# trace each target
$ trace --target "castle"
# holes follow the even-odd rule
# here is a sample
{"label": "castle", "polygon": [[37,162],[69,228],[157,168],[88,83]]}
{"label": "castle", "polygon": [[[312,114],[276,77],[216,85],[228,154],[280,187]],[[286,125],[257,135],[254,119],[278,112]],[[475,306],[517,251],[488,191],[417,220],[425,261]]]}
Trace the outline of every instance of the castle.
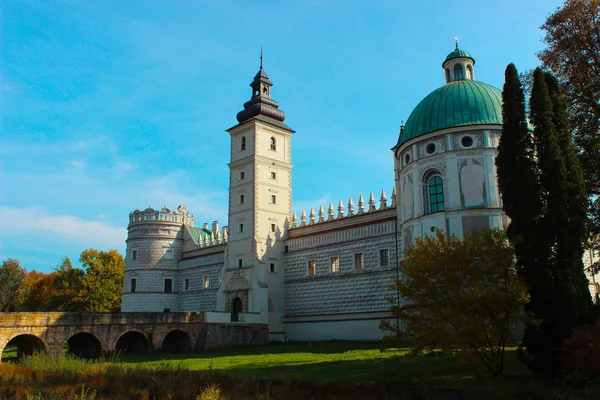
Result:
{"label": "castle", "polygon": [[506,228],[507,219],[502,210],[494,163],[501,133],[502,107],[500,90],[474,79],[474,58],[457,46],[442,63],[446,84],[425,97],[412,111],[395,144],[391,141],[395,180],[389,198],[383,190],[376,200],[374,195],[342,203],[292,216],[292,141],[294,130],[284,123],[286,116],[272,96],[272,83],[261,65],[251,84],[251,98],[237,115],[237,124],[227,130],[231,137],[231,147],[228,226],[221,229],[216,221],[196,228],[193,215],[183,205],[173,212],[167,208],[130,212],[129,220],[122,311],[204,311],[206,322],[225,322],[268,323],[270,340],[380,339],[382,334],[378,327],[380,320],[392,317],[386,297],[397,296],[388,287],[398,275],[403,249],[415,239],[439,229],[459,237],[477,228]]}

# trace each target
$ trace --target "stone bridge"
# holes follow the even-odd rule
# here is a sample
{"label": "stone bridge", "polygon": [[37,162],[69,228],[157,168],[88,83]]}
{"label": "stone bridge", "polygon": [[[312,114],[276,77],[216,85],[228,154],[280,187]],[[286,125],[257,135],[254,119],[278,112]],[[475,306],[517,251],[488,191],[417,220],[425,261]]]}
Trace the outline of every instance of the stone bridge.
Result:
{"label": "stone bridge", "polygon": [[5,346],[16,346],[18,355],[30,354],[37,351],[58,355],[65,349],[74,354],[89,358],[97,357],[104,352],[118,351],[122,353],[150,351],[160,349],[169,352],[184,352],[211,348],[263,344],[268,343],[268,326],[264,324],[229,323],[205,323],[203,312],[185,313],[156,313],[148,312],[114,313],[25,312],[23,313],[0,313],[0,362]]}

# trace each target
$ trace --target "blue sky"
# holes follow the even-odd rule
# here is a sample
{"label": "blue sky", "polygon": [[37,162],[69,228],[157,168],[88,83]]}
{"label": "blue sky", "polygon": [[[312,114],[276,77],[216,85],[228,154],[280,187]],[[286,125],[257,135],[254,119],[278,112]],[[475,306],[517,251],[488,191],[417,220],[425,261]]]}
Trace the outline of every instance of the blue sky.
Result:
{"label": "blue sky", "polygon": [[17,257],[26,268],[49,271],[66,255],[77,261],[82,250],[89,248],[124,250],[129,211],[149,206],[174,208],[183,203],[195,214],[198,225],[218,219],[223,226],[227,220],[229,136],[224,130],[236,124],[235,116],[251,93],[248,85],[258,69],[260,46],[264,47],[264,67],[274,84],[272,95],[287,115],[286,123],[296,130],[292,146],[294,212],[342,201],[385,189],[389,196],[393,185],[393,159],[390,149],[396,142],[400,124],[423,97],[444,83],[441,62],[454,46],[455,35],[476,60],[475,79],[502,88],[504,67],[513,61],[521,71],[539,65],[534,53],[542,49],[540,26],[547,15],[561,4],[559,0],[421,1],[103,1],[6,1],[0,7],[0,260]]}

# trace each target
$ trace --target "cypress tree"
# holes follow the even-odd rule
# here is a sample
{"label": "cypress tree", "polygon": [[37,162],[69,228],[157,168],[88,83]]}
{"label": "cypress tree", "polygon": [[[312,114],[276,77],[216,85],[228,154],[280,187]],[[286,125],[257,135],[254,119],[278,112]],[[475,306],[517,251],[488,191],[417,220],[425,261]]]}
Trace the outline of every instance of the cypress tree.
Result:
{"label": "cypress tree", "polygon": [[[517,260],[517,272],[526,284],[532,299],[525,309],[539,320],[544,319],[548,310],[547,305],[550,300],[549,278],[545,271],[544,245],[537,230],[541,217],[541,191],[538,179],[533,135],[527,124],[523,89],[514,64],[508,64],[505,73],[505,83],[503,89],[503,126],[496,161],[499,186],[502,197],[504,210],[511,220],[507,230],[507,236],[514,246]],[[522,343],[534,357],[545,347],[543,345],[539,350],[535,347],[543,340],[536,325],[528,325]],[[522,356],[522,360],[532,366],[532,361]]]}
{"label": "cypress tree", "polygon": [[560,268],[564,270],[566,288],[573,296],[573,308],[569,313],[572,320],[572,327],[592,322],[592,301],[582,259],[586,237],[586,223],[588,204],[583,171],[574,148],[572,132],[568,118],[567,105],[558,81],[551,73],[545,72],[545,79],[553,107],[553,120],[556,131],[558,143],[561,150],[567,178],[565,184],[567,195],[565,206],[567,220],[556,222],[562,227],[557,238],[557,260]]}
{"label": "cypress tree", "polygon": [[[590,315],[591,301],[581,261],[585,214],[585,193],[581,176],[581,169],[573,161],[574,154],[564,110],[564,104],[557,84],[539,68],[535,70],[530,105],[532,121],[535,127],[534,133],[541,194],[540,201],[541,215],[536,224],[538,247],[538,266],[534,269],[545,276],[544,286],[535,291],[531,290],[532,302],[540,289],[547,290],[543,303],[535,311],[535,315],[541,322],[538,328],[528,329],[524,341],[528,351],[534,356],[533,366],[536,371],[549,375],[557,373],[561,367],[562,353],[562,342],[570,333],[573,327],[586,323]],[[588,291],[586,300],[584,291]]]}

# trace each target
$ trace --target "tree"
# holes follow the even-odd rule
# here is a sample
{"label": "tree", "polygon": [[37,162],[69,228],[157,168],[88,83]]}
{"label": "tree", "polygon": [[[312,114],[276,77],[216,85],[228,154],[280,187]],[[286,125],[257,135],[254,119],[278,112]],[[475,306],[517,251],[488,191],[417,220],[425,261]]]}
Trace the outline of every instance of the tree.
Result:
{"label": "tree", "polygon": [[513,248],[509,245],[504,231],[487,229],[466,235],[462,240],[453,235],[449,238],[437,229],[435,237],[427,236],[406,249],[402,269],[402,277],[394,282],[390,289],[399,291],[409,305],[399,307],[391,298],[392,312],[404,322],[405,327],[399,331],[394,324],[384,319],[379,327],[392,334],[388,339],[396,336],[416,342],[413,354],[419,354],[439,348],[443,350],[457,350],[468,360],[481,362],[491,374],[497,375],[503,372],[505,346],[524,322],[525,314],[521,308],[529,301],[525,286],[516,274]]}
{"label": "tree", "polygon": [[57,296],[53,301],[54,309],[58,311],[74,311],[78,312],[85,311],[85,295],[83,289],[83,279],[86,272],[80,268],[74,268],[69,257],[65,257],[55,271],[57,275],[55,280],[55,284],[57,292]]}
{"label": "tree", "polygon": [[120,311],[121,305],[121,296],[123,284],[124,268],[124,259],[116,250],[104,251],[100,251],[93,249],[89,249],[82,252],[80,259],[85,271],[82,284],[85,301],[85,311],[90,312],[116,312]]}
{"label": "tree", "polygon": [[59,311],[56,302],[58,295],[55,282],[57,274],[56,272],[48,274],[42,273],[34,270],[29,272],[23,282],[24,300],[22,306],[22,310],[31,312],[36,311]]}
{"label": "tree", "polygon": [[[539,321],[539,325],[528,325],[522,342],[532,358],[522,357],[535,371],[547,375],[554,375],[561,369],[563,360],[562,349],[563,342],[574,328],[591,322],[591,300],[581,261],[583,250],[585,210],[585,196],[580,170],[575,160],[568,123],[565,118],[564,102],[556,80],[538,67],[534,72],[530,104],[531,118],[534,127],[537,167],[541,192],[539,200],[541,214],[533,226],[537,233],[537,260],[527,260],[522,266],[522,274],[531,294],[531,305],[529,309]],[[505,201],[510,201],[508,196]]]}
{"label": "tree", "polygon": [[590,216],[587,227],[588,237],[593,243],[596,250],[600,249],[600,167],[600,134],[600,0],[567,0],[562,7],[548,17],[542,28],[545,32],[544,40],[548,48],[538,54],[545,68],[552,70],[557,77],[566,97],[567,113],[574,132],[574,136],[584,174],[587,193],[591,200]]}
{"label": "tree", "polygon": [[13,312],[19,310],[22,302],[22,283],[26,276],[26,272],[17,259],[9,258],[3,262],[0,268],[0,312]]}

